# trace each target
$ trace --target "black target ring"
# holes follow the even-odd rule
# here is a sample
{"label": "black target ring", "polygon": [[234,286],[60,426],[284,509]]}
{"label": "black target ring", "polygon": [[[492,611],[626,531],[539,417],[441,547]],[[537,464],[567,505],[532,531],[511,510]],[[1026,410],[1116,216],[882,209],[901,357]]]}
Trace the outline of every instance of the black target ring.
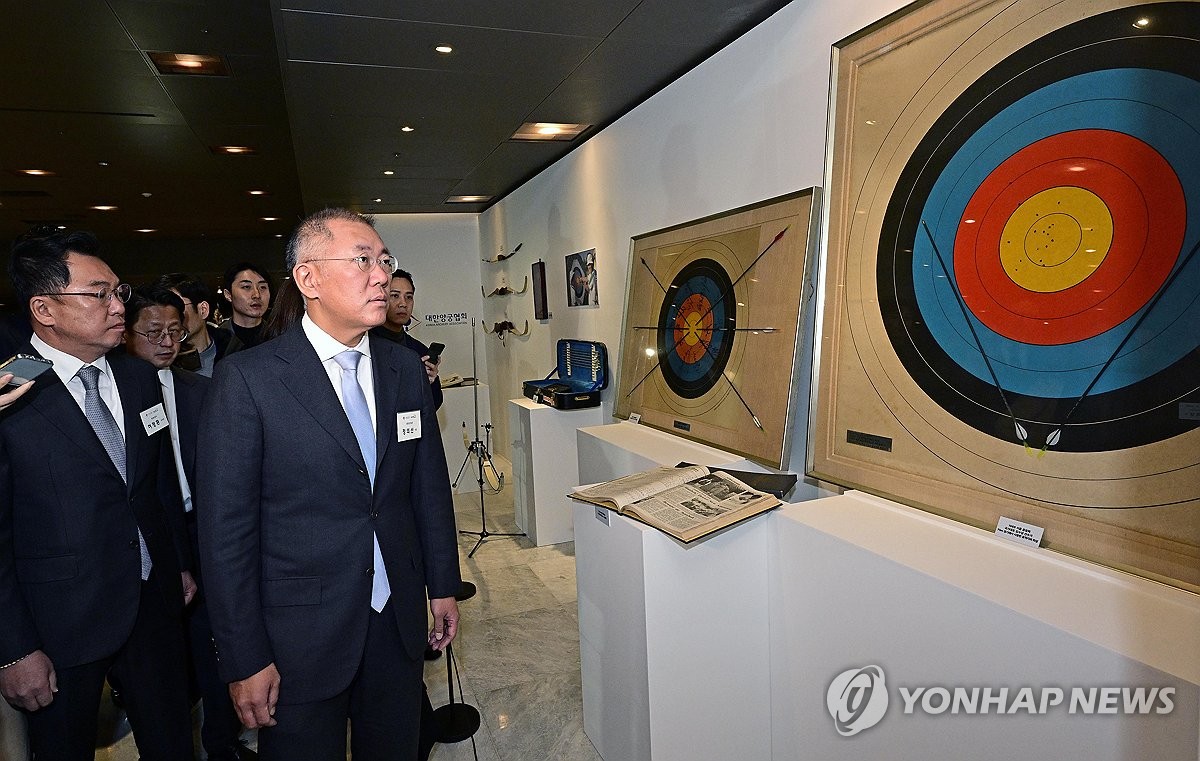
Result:
{"label": "black target ring", "polygon": [[736,305],[733,301],[733,285],[725,269],[713,259],[701,258],[689,263],[675,275],[664,297],[657,322],[657,348],[662,378],[674,393],[685,399],[696,399],[710,392],[722,377],[732,352],[736,323]]}

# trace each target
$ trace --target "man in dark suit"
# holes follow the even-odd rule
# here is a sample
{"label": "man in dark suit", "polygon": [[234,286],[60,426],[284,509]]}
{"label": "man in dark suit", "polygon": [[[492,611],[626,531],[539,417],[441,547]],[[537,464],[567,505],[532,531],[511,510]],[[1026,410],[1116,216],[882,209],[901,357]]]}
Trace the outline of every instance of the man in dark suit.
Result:
{"label": "man in dark suit", "polygon": [[[196,512],[191,486],[196,483],[195,462],[201,410],[210,380],[197,373],[177,368],[174,363],[181,346],[189,336],[184,320],[185,303],[176,292],[160,285],[136,288],[125,310],[125,346],[128,353],[151,364],[157,369],[166,414],[169,421],[173,460],[183,500],[191,552],[198,558]],[[199,590],[186,614],[187,629],[192,669],[203,704],[202,742],[209,761],[242,761],[256,758],[255,754],[238,740],[242,729],[225,685],[218,675],[210,621],[205,601],[202,569],[197,565],[194,576]]]}
{"label": "man in dark suit", "polygon": [[438,376],[438,365],[441,357],[432,358],[426,345],[411,336],[408,331],[415,299],[415,287],[411,273],[399,268],[391,277],[388,295],[388,308],[385,322],[371,331],[375,335],[382,337],[410,348],[419,356],[424,364],[431,388],[435,410],[439,408],[443,402],[443,393]]}
{"label": "man in dark suit", "polygon": [[182,511],[157,377],[149,364],[122,355],[104,356],[122,340],[124,303],[130,292],[97,255],[96,239],[84,232],[20,240],[13,250],[9,269],[15,290],[30,312],[34,335],[23,351],[52,360],[54,369],[40,376],[31,392],[0,416],[0,655],[0,690],[7,701],[26,711],[34,757],[64,761],[92,761],[102,683],[110,668],[124,686],[125,704],[141,759],[168,761],[191,758],[192,750],[182,619],[183,607],[194,593]]}
{"label": "man in dark suit", "polygon": [[181,298],[184,305],[183,324],[188,333],[187,345],[180,347],[176,360],[176,365],[193,371],[211,379],[215,363],[224,357],[232,336],[230,332],[210,326],[208,321],[214,310],[214,302],[210,289],[199,278],[187,273],[178,272],[162,275],[155,284],[171,289]]}
{"label": "man in dark suit", "polygon": [[[227,357],[218,365],[204,411],[197,468],[201,556],[220,667],[244,724],[259,728],[259,755],[277,761],[340,761],[345,758],[346,724],[350,720],[352,754],[359,761],[412,759],[416,755],[423,655],[426,643],[445,649],[458,631],[458,612],[454,597],[461,587],[450,487],[427,378],[417,354],[367,333],[385,319],[388,279],[397,266],[368,219],[344,209],[325,209],[302,222],[287,244],[287,264],[307,306],[304,318],[277,339]],[[435,625],[426,632],[426,597]]]}

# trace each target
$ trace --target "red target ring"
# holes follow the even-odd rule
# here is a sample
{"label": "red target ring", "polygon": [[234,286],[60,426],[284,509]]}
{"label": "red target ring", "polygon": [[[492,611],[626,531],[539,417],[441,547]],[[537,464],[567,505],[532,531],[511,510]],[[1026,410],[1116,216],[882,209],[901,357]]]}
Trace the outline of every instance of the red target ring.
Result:
{"label": "red target ring", "polygon": [[[979,186],[966,206],[954,244],[954,276],[965,304],[983,324],[1006,338],[1034,345],[1058,345],[1091,338],[1119,325],[1144,306],[1169,276],[1173,260],[1151,252],[1180,249],[1187,223],[1183,189],[1175,172],[1160,154],[1138,138],[1110,130],[1075,130],[1048,137],[1028,145],[1000,164]],[[1106,241],[1106,251],[1087,247],[1086,240]],[[1096,224],[1110,224],[1111,236],[1097,235]],[[1026,260],[1014,265],[1013,248],[1019,249]]]}

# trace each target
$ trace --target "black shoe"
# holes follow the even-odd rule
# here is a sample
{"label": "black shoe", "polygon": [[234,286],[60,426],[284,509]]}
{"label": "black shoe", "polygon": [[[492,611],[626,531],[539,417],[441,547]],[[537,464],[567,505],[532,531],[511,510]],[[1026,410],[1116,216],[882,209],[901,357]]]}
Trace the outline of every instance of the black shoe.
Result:
{"label": "black shoe", "polygon": [[442,651],[436,649],[428,645],[424,653],[424,661],[434,661],[438,659],[442,656]]}

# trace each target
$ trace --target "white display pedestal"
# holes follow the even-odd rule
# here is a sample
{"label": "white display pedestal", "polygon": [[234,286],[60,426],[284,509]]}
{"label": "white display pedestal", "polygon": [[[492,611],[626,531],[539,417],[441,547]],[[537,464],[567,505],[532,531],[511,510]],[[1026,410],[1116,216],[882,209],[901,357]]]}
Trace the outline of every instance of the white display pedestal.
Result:
{"label": "white display pedestal", "polygon": [[[475,417],[473,386],[460,386],[443,389],[444,401],[437,414],[446,460],[449,478],[453,482],[462,467],[467,454],[463,441],[463,426],[465,422],[469,441],[476,437],[472,435]],[[479,492],[478,469],[474,456],[463,470],[455,493]],[[482,441],[484,434],[483,425],[492,421],[488,385],[480,383],[478,387],[479,413],[479,426],[478,436]]]}
{"label": "white display pedestal", "polygon": [[571,502],[566,494],[578,485],[578,460],[576,448],[576,429],[582,426],[593,426],[603,422],[605,415],[601,407],[572,410],[560,410],[522,398],[509,400],[512,472],[515,517],[518,527],[539,546],[573,541]]}
{"label": "white display pedestal", "polygon": [[622,422],[612,424],[580,428],[578,434],[579,472],[580,483],[589,484],[602,482],[659,466],[673,466],[682,461],[709,466],[730,466],[736,469],[764,472],[762,467],[744,460],[741,456],[690,441],[646,426]]}
{"label": "white display pedestal", "polygon": [[[785,507],[770,514],[772,538],[769,617],[773,747],[769,758],[799,761],[970,759],[978,761],[1043,758],[1084,759],[1091,761],[1196,760],[1200,751],[1200,596],[1043,549],[1024,547],[969,526],[857,492]],[[850,737],[839,736],[826,705],[826,691],[836,674],[874,664],[885,673],[889,704],[881,722]],[[1008,714],[926,713],[919,702],[908,715],[898,688],[1009,688]],[[1159,687],[1175,688],[1171,713],[1125,714],[1121,708],[1107,714],[1069,711],[1072,689]],[[1042,714],[1011,708],[1021,687],[1064,690],[1063,703]]]}
{"label": "white display pedestal", "polygon": [[[770,752],[769,675],[766,658],[767,634],[763,619],[766,601],[769,534],[762,516],[687,545],[637,522],[584,503],[573,503],[585,733],[606,761],[681,759],[762,759]],[[735,455],[641,425],[621,423],[578,429],[579,482],[601,482],[662,465],[674,466],[681,461],[761,472],[765,469]]]}
{"label": "white display pedestal", "polygon": [[766,618],[770,532],[763,515],[685,546],[657,530],[585,503],[573,503],[585,733],[605,761],[767,759],[770,752],[770,678]]}

